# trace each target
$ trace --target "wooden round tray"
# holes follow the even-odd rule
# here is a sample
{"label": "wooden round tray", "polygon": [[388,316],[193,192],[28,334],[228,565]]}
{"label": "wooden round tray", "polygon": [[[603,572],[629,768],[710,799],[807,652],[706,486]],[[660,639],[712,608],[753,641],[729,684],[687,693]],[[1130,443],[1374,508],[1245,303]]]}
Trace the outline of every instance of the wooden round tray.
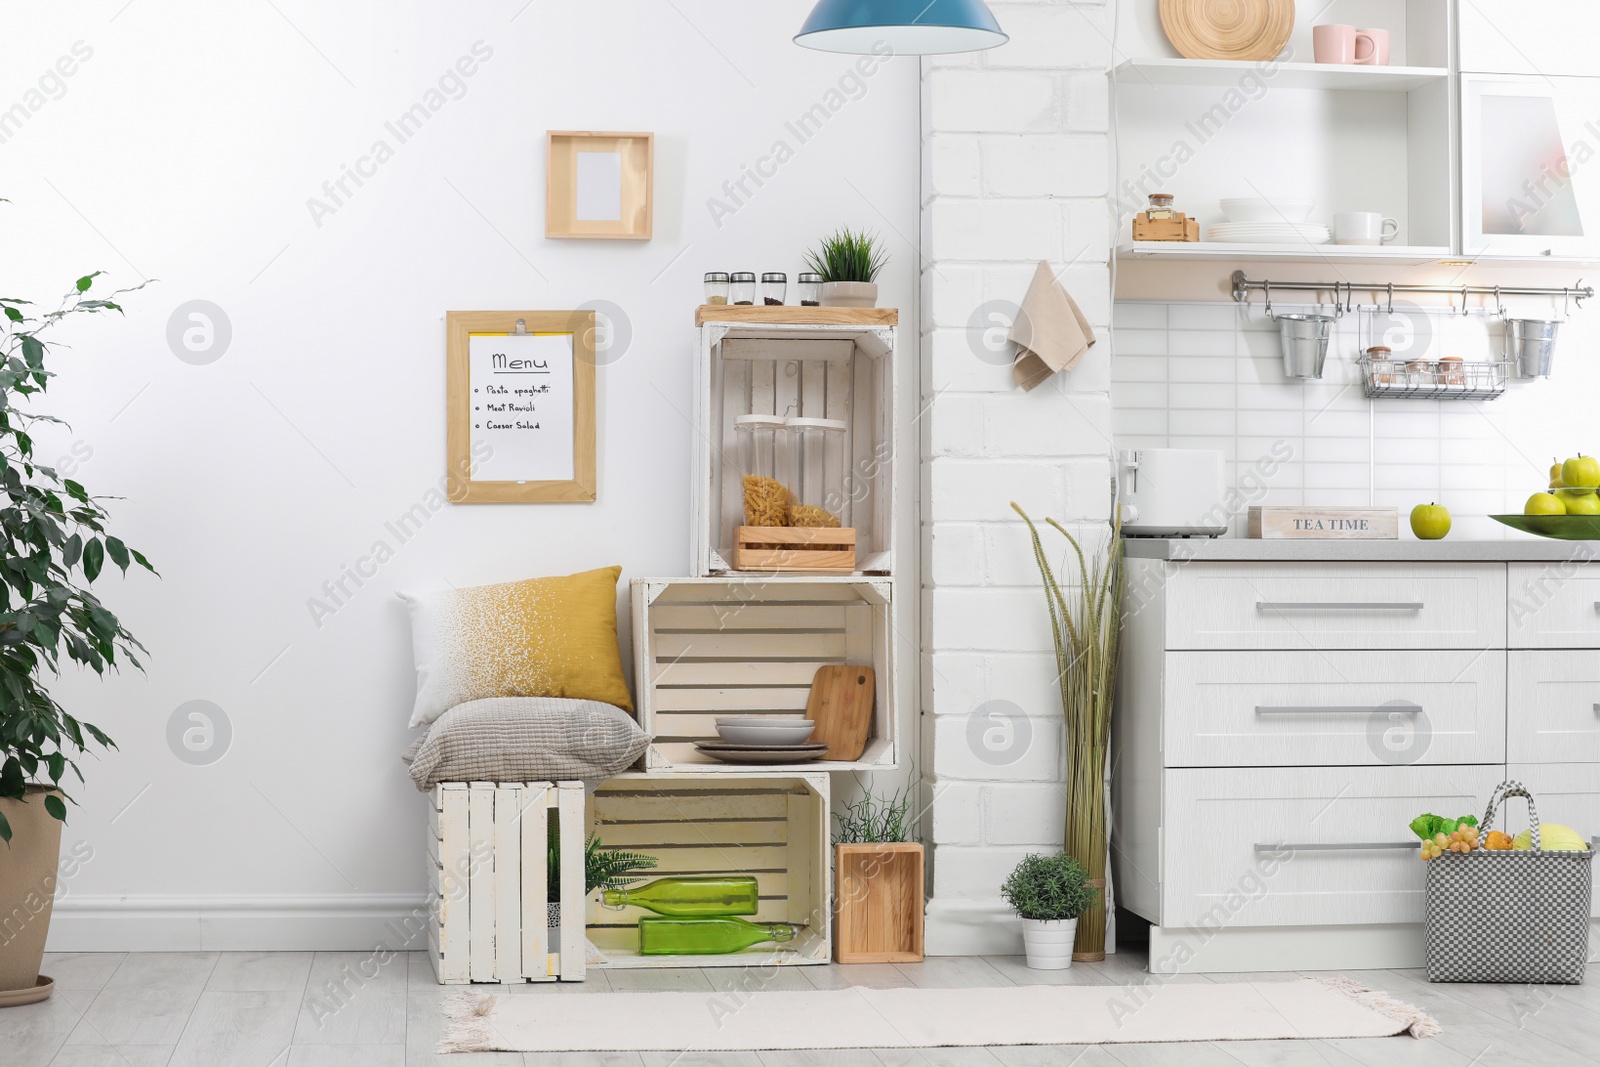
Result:
{"label": "wooden round tray", "polygon": [[1195,59],[1260,61],[1275,58],[1287,43],[1295,22],[1295,0],[1160,0],[1160,15],[1163,28],[1170,42],[1183,57]]}

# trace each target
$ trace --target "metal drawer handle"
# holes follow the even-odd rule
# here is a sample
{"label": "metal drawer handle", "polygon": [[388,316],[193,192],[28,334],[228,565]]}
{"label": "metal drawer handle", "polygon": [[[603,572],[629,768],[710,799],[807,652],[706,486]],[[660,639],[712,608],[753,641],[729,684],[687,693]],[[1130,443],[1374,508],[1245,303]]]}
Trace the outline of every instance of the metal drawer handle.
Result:
{"label": "metal drawer handle", "polygon": [[1320,843],[1293,843],[1271,844],[1256,843],[1253,847],[1255,852],[1308,851],[1336,851],[1416,849],[1420,847],[1419,842],[1384,842]]}
{"label": "metal drawer handle", "polygon": [[1425,604],[1421,602],[1270,602],[1258,601],[1256,605],[1258,610],[1372,610],[1421,611]]}
{"label": "metal drawer handle", "polygon": [[[1403,714],[1419,714],[1423,712],[1423,706],[1408,702],[1397,702],[1392,704],[1374,705],[1330,706],[1255,706],[1256,715],[1281,714],[1378,714],[1388,712]],[[1600,712],[1600,704],[1596,704],[1596,710]]]}

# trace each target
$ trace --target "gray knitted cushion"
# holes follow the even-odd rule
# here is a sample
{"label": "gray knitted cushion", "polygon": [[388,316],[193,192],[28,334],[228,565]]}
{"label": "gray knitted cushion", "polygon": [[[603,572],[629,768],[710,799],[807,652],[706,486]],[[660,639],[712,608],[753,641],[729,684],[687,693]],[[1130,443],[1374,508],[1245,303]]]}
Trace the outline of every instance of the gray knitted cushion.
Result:
{"label": "gray knitted cushion", "polygon": [[649,738],[629,714],[612,705],[595,701],[540,697],[495,697],[460,703],[440,716],[402,758],[410,763],[410,774],[420,791],[442,782],[514,782],[604,779],[630,767],[648,747]]}

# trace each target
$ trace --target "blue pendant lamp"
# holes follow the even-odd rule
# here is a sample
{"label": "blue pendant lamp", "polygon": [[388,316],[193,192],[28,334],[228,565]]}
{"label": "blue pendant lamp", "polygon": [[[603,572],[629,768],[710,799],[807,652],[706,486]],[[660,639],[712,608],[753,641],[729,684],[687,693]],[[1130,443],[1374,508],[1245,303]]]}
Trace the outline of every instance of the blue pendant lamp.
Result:
{"label": "blue pendant lamp", "polygon": [[1009,40],[983,0],[819,0],[794,40],[802,46],[825,51],[858,54],[872,54],[880,43],[888,46],[895,55],[959,53],[993,48]]}

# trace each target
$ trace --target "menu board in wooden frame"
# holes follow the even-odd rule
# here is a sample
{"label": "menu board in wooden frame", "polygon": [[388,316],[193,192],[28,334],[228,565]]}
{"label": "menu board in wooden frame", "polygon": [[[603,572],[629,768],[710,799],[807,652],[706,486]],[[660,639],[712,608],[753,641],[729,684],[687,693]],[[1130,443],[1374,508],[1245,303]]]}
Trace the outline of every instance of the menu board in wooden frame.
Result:
{"label": "menu board in wooden frame", "polygon": [[593,502],[596,498],[595,311],[453,311],[447,313],[447,441],[450,499],[458,503]]}

